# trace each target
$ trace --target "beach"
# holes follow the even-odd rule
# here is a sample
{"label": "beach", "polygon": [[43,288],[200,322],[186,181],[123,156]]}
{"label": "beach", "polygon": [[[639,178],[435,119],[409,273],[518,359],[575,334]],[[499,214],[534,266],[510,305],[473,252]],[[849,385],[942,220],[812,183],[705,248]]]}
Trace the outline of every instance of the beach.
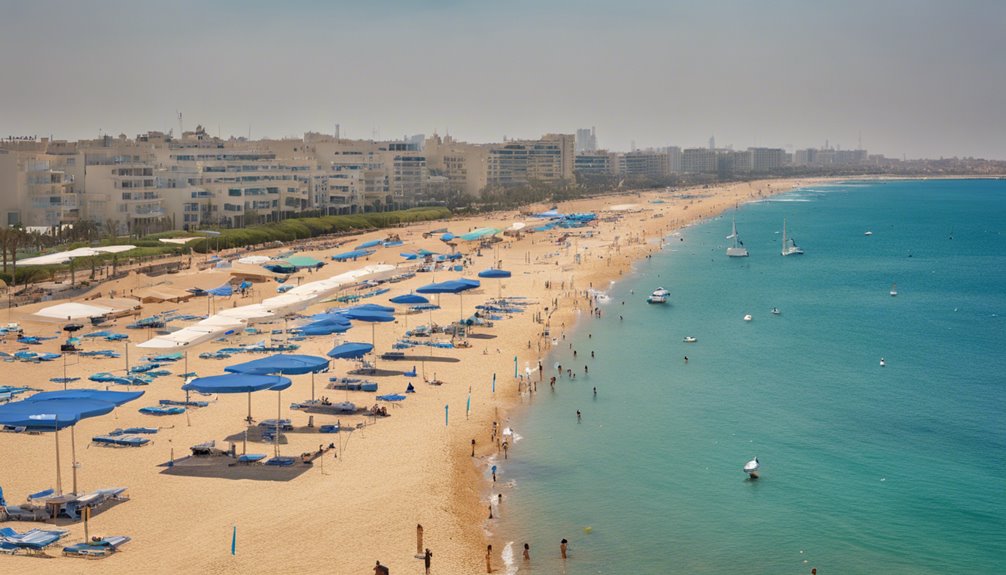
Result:
{"label": "beach", "polygon": [[[595,212],[599,219],[585,227],[524,234],[475,253],[476,242],[457,246],[473,261],[463,272],[437,271],[387,285],[391,292],[358,302],[387,305],[387,299],[434,281],[473,276],[496,263],[514,275],[503,280],[482,279],[481,287],[462,296],[439,295],[441,309],[407,316],[409,328],[432,321],[442,326],[473,313],[477,305],[500,294],[527,297],[526,311],[475,329],[468,348],[406,350],[407,355],[430,355],[428,362],[377,360],[380,370],[407,371],[416,366],[419,376],[390,375],[370,378],[380,383],[378,394],[402,392],[410,380],[417,390],[403,402],[386,405],[391,417],[314,415],[315,426],[337,422],[353,431],[325,435],[306,429],[309,414],[289,409],[289,403],[310,398],[310,375],[291,376],[294,385],[279,396],[270,391],[251,394],[251,412],[256,419],[291,418],[296,428],[279,447],[284,455],[301,455],[333,442],[336,446],[297,475],[274,480],[256,470],[235,469],[251,478],[203,477],[181,474],[165,464],[188,455],[190,446],[211,440],[224,449],[232,442],[241,454],[248,401],[243,394],[214,396],[208,406],[158,418],[136,412],[163,399],[181,400],[181,361],[164,366],[174,373],[141,388],[147,395],[105,416],[84,420],[75,429],[78,493],[109,487],[128,487],[129,499],[92,516],[90,535],[128,535],[133,539],[119,554],[94,562],[14,556],[0,558],[9,569],[58,574],[72,569],[108,573],[162,572],[223,573],[294,572],[369,573],[377,560],[395,573],[422,573],[423,560],[417,557],[416,526],[421,524],[435,573],[484,573],[486,544],[494,545],[493,568],[500,570],[502,544],[487,523],[492,463],[500,465],[492,422],[507,427],[509,411],[519,402],[515,370],[546,386],[552,370],[535,371],[551,344],[583,322],[612,320],[607,317],[588,319],[591,304],[584,290],[605,290],[638,260],[662,248],[661,239],[694,222],[716,216],[738,204],[813,183],[804,179],[751,182],[671,192],[661,190],[577,200],[557,205],[561,213]],[[353,238],[349,246],[399,233],[405,245],[381,249],[364,261],[332,262],[335,249],[297,251],[328,263],[316,273],[297,273],[305,283],[377,263],[401,265],[400,251],[447,251],[438,232],[423,238],[424,232],[446,228],[457,235],[482,227],[506,228],[518,221],[537,226],[534,220],[513,211],[370,232]],[[54,435],[0,434],[1,486],[9,503],[20,503],[27,494],[56,486]],[[193,269],[152,279],[138,274],[96,286],[93,291],[128,296],[132,290],[165,285],[177,289],[218,287],[230,278],[228,270]],[[203,376],[222,374],[224,367],[261,356],[248,354],[221,360],[198,358],[198,353],[270,339],[268,329],[282,329],[282,322],[262,327],[267,333],[233,336],[226,344],[207,342],[189,351],[188,370]],[[5,363],[6,383],[50,390],[63,388],[48,379],[63,376],[63,360],[44,363]],[[92,436],[131,426],[161,426],[148,447],[112,449],[89,445]],[[123,372],[126,358],[73,357],[67,361],[67,375],[81,377],[71,388],[93,387],[85,378],[98,371]],[[337,359],[330,373],[315,376],[317,394],[367,407],[376,403],[373,393],[324,389],[330,376],[344,376],[356,363]],[[29,314],[51,303],[15,309],[9,320],[21,323],[28,335],[54,335],[63,325],[33,321]],[[397,321],[373,327],[376,354],[388,352],[406,329],[400,309]],[[255,303],[276,294],[276,283],[257,283],[245,297],[215,298],[215,310]],[[207,299],[195,298],[186,303],[143,304],[142,318],[168,310],[195,315],[207,313]],[[150,330],[124,330],[129,318],[105,329],[128,334],[130,366],[152,352],[134,347],[154,335]],[[72,491],[68,432],[59,432],[63,491]],[[332,335],[305,339],[296,353],[323,356],[333,345]],[[339,341],[371,341],[372,326],[356,324]],[[82,523],[59,525],[72,531],[63,544],[83,541]],[[125,343],[93,341],[84,348],[125,351]],[[273,454],[273,444],[248,442],[248,452]],[[30,349],[58,353],[61,337]],[[10,522],[4,525],[23,531],[43,524]],[[11,353],[22,347],[10,338],[2,350]],[[317,304],[302,313],[318,313],[332,304]],[[259,253],[273,256],[290,248],[274,248]],[[524,211],[539,212],[553,207],[539,204]],[[436,386],[424,382],[424,376],[444,382]],[[520,458],[519,444],[507,456]]]}

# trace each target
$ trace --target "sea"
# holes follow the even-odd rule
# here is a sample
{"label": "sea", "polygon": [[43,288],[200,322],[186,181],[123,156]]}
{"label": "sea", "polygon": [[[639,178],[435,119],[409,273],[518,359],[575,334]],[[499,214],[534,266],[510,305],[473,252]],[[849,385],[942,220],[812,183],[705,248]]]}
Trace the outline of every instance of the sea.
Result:
{"label": "sea", "polygon": [[[491,525],[495,540],[504,539],[504,573],[633,574],[829,574],[1006,574],[1006,180],[940,180],[858,181],[812,186],[752,203],[664,238],[658,251],[608,288],[600,320],[584,314],[545,360],[545,380],[507,422],[519,438],[498,465],[496,492],[504,494]],[[728,258],[725,254],[733,217],[749,258]],[[781,257],[782,223],[806,254]],[[648,305],[645,296],[661,285],[671,291],[668,305]],[[754,456],[761,462],[760,479],[750,480],[742,468]],[[576,373],[548,386],[557,364]],[[568,539],[569,559],[560,559],[560,540]],[[520,559],[524,542],[530,544],[530,563]]]}

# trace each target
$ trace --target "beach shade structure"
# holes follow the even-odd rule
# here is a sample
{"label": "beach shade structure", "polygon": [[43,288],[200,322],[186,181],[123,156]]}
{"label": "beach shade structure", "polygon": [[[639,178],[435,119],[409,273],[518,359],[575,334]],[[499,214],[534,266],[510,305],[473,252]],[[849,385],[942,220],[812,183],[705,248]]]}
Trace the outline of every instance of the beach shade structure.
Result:
{"label": "beach shade structure", "polygon": [[208,294],[219,297],[228,297],[233,295],[233,288],[230,283],[226,283],[218,287],[206,291]]}
{"label": "beach shade structure", "polygon": [[330,335],[339,333],[343,333],[351,328],[351,323],[347,321],[344,323],[333,320],[329,320],[325,319],[311,322],[296,329],[299,333],[306,336],[313,336]]}
{"label": "beach shade structure", "polygon": [[468,233],[458,236],[460,240],[469,241],[478,241],[495,235],[501,233],[502,230],[495,228],[480,228]]}
{"label": "beach shade structure", "polygon": [[481,283],[477,280],[473,280],[464,278],[446,281],[427,285],[416,289],[416,292],[422,294],[437,294],[446,293],[459,295],[460,299],[460,317],[463,317],[463,297],[461,294],[465,291],[479,287]]}
{"label": "beach shade structure", "polygon": [[[389,298],[390,302],[395,304],[409,306],[429,303],[429,299],[421,295],[413,293],[409,293]],[[404,326],[407,331],[408,328],[408,308],[406,308],[404,315]]]}
{"label": "beach shade structure", "polygon": [[[478,273],[478,277],[489,279],[499,279],[510,278],[512,275],[510,271],[496,268],[489,268],[491,269],[484,270]],[[502,282],[498,282],[498,296],[501,297]]]}
{"label": "beach shade structure", "polygon": [[291,274],[297,272],[297,266],[291,263],[284,261],[273,260],[261,265],[263,268],[273,273],[280,274]]}
{"label": "beach shade structure", "polygon": [[372,240],[370,241],[364,242],[357,246],[357,249],[364,249],[383,245],[383,240]]}
{"label": "beach shade structure", "polygon": [[387,313],[394,313],[394,307],[380,305],[378,304],[368,303],[354,306],[348,310],[351,311],[380,312]]}
{"label": "beach shade structure", "polygon": [[325,263],[310,256],[298,255],[294,255],[286,258],[286,262],[298,269],[309,268],[317,269],[323,267]]}
{"label": "beach shade structure", "polygon": [[409,252],[403,252],[399,254],[399,255],[406,260],[414,260],[418,258],[420,254]]}
{"label": "beach shade structure", "polygon": [[446,243],[451,241],[455,239],[455,235],[449,232],[448,232],[446,233],[445,233],[440,236],[440,240]]}
{"label": "beach shade structure", "polygon": [[374,250],[359,249],[345,252],[331,256],[332,259],[336,261],[341,261],[354,260],[361,257],[365,257],[371,255],[376,252]]}
{"label": "beach shade structure", "polygon": [[[56,475],[57,493],[62,495],[58,430],[68,427],[72,427],[82,419],[108,414],[116,407],[115,403],[82,397],[57,397],[50,399],[30,399],[0,405],[0,424],[20,428],[33,432],[42,432],[53,431],[55,435]],[[71,433],[72,458],[74,459],[73,472],[73,491],[77,492],[75,449],[74,435]]]}
{"label": "beach shade structure", "polygon": [[292,375],[311,374],[311,400],[315,400],[314,374],[325,371],[329,368],[329,359],[317,356],[297,354],[278,354],[226,367],[225,372],[252,375]]}
{"label": "beach shade structure", "polygon": [[374,346],[372,344],[360,342],[347,342],[336,346],[326,354],[333,359],[360,359],[365,355],[373,350]]}
{"label": "beach shade structure", "polygon": [[68,321],[101,317],[116,310],[109,307],[96,305],[70,302],[70,303],[59,304],[43,308],[33,314],[33,318],[45,321]]}
{"label": "beach shade structure", "polygon": [[351,320],[370,323],[372,328],[372,347],[376,347],[376,323],[394,322],[395,318],[392,314],[386,311],[379,311],[373,308],[389,309],[393,312],[393,308],[388,308],[385,306],[378,306],[375,304],[365,304],[368,306],[373,306],[369,309],[362,309],[367,306],[359,306],[345,310],[343,314]]}
{"label": "beach shade structure", "polygon": [[197,378],[183,385],[181,390],[220,394],[239,393],[248,393],[248,411],[247,420],[251,423],[251,393],[264,390],[280,391],[289,388],[292,383],[290,379],[286,377],[271,375],[259,375],[229,374]]}
{"label": "beach shade structure", "polygon": [[377,400],[391,402],[399,402],[405,400],[407,396],[400,394],[388,394],[386,395],[381,395],[376,397]]}

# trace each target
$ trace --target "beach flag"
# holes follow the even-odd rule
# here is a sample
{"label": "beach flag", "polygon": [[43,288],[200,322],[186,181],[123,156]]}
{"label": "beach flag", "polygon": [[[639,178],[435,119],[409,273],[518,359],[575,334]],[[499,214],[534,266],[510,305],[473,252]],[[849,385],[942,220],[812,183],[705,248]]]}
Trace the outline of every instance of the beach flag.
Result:
{"label": "beach flag", "polygon": [[445,426],[448,426],[449,422],[449,405],[445,403]]}
{"label": "beach flag", "polygon": [[494,395],[495,391],[496,379],[496,375],[494,372],[492,382],[492,392]]}
{"label": "beach flag", "polygon": [[236,551],[236,525],[234,525],[233,528],[232,535],[231,552],[232,556],[235,555]]}
{"label": "beach flag", "polygon": [[514,378],[517,379],[518,377],[518,359],[516,355],[514,357]]}
{"label": "beach flag", "polygon": [[466,418],[468,417],[470,413],[471,397],[471,390],[469,390],[469,393],[467,398],[466,411]]}

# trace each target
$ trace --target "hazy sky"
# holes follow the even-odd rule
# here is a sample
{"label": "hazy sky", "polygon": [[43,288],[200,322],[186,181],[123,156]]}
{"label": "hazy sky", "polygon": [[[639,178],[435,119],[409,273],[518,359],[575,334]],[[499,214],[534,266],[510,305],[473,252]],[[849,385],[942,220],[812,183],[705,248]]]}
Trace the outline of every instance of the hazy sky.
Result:
{"label": "hazy sky", "polygon": [[787,147],[858,146],[896,157],[974,156],[1006,159],[1006,1],[846,0],[824,1],[514,0],[358,0],[108,1],[0,0],[0,136],[37,134],[72,139],[177,128],[180,110],[187,130],[202,122],[212,134],[264,137],[300,136],[306,131],[333,132],[337,122],[346,138],[398,138],[406,134],[445,132],[468,142],[490,142],[596,126],[599,146],[614,150],[665,145],[704,146],[713,134],[718,145]]}

